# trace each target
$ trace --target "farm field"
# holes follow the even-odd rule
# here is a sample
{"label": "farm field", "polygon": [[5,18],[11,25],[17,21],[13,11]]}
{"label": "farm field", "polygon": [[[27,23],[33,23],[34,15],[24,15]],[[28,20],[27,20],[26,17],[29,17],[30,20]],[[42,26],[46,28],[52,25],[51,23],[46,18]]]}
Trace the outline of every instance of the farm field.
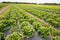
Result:
{"label": "farm field", "polygon": [[[60,40],[60,5],[42,5],[28,4],[10,4],[4,5],[6,4],[0,4],[0,15],[1,13],[0,18],[0,40]],[[5,11],[1,11],[1,9],[3,10]]]}

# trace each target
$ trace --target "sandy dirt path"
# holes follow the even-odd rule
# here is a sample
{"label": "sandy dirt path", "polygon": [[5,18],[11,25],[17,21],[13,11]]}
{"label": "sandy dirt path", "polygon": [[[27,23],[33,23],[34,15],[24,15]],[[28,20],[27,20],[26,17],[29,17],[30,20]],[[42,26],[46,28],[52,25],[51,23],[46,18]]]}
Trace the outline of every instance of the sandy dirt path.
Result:
{"label": "sandy dirt path", "polygon": [[1,8],[0,9],[0,17],[6,10],[7,8],[8,10],[8,5],[5,6]]}

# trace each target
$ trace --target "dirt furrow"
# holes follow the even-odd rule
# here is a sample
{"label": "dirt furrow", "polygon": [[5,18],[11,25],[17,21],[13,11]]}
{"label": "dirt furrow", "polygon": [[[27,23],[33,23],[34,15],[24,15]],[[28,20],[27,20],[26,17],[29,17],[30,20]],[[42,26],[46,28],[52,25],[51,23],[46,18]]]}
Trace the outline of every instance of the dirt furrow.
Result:
{"label": "dirt furrow", "polygon": [[26,13],[33,17],[39,21],[44,23],[45,24],[50,26],[53,27],[53,26],[41,19],[40,19],[37,17],[29,13]]}
{"label": "dirt furrow", "polygon": [[7,8],[8,10],[8,5],[4,6],[4,7],[0,9],[0,17],[6,10]]}
{"label": "dirt furrow", "polygon": [[[39,21],[44,23],[45,24],[51,26],[49,27],[53,27],[56,28],[55,27],[51,25],[47,22],[46,22],[42,19],[40,19],[32,14],[28,13],[30,15]],[[55,29],[60,30],[60,27],[59,27]]]}

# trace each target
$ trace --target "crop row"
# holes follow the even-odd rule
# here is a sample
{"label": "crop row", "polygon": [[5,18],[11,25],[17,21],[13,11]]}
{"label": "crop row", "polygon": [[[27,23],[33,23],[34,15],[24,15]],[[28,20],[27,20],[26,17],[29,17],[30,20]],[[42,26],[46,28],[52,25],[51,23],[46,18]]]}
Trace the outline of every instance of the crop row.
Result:
{"label": "crop row", "polygon": [[38,9],[39,10],[46,11],[44,12],[49,12],[55,14],[60,14],[60,10],[56,9],[49,8],[41,7],[37,7],[31,6]]}
{"label": "crop row", "polygon": [[[60,14],[60,9],[59,9],[59,6],[56,6],[56,5],[55,6],[50,5],[49,7],[48,5],[44,5],[44,6],[43,5],[24,5],[25,4],[21,5],[22,6],[24,5],[24,6],[30,6],[30,7],[37,8],[38,9],[46,12],[50,12],[50,13],[56,13],[56,14]],[[49,8],[51,6],[51,8]],[[54,8],[54,7],[56,7]],[[56,8],[56,9],[55,9]]]}
{"label": "crop row", "polygon": [[[52,36],[56,35],[55,32],[57,33],[57,31],[55,31],[56,29],[53,28],[48,26],[49,28],[47,28],[47,25],[44,24],[42,22],[39,23],[36,19],[33,18],[33,17],[31,17],[27,14],[27,12],[24,11],[24,10],[20,9],[17,7],[17,12],[16,13],[18,12],[18,15],[19,15],[20,25],[21,25],[20,27],[21,27],[22,32],[28,38],[31,37],[34,34],[34,29],[39,32],[38,33],[40,34],[40,36],[44,38],[46,37],[52,33]],[[55,32],[51,31],[54,30]],[[33,20],[30,19],[32,18]],[[35,19],[36,21],[34,21]],[[41,35],[44,34],[44,35]],[[19,12],[19,11],[21,11]],[[31,22],[31,21],[33,21]],[[33,25],[31,26],[31,25]],[[32,28],[32,27],[34,27]],[[33,28],[35,28],[33,29]],[[48,29],[46,30],[46,29]],[[41,31],[41,30],[43,30]],[[43,32],[45,32],[43,33]]]}
{"label": "crop row", "polygon": [[[13,12],[14,8],[13,11],[11,5],[8,9],[8,10],[5,11],[4,15],[0,16],[0,21],[1,19],[0,24],[0,29],[1,35],[2,33],[4,38],[4,32],[8,30],[6,28],[10,26],[15,26],[17,24],[15,22],[17,21],[13,18],[17,18],[15,17],[15,13],[14,15]],[[1,37],[1,36],[0,35],[0,37]],[[1,38],[1,40],[2,40],[2,39]]]}
{"label": "crop row", "polygon": [[42,10],[33,9],[32,7],[24,6],[26,7],[20,6],[21,8],[34,15],[38,17],[39,18],[43,19],[48,22],[52,25],[56,27],[60,27],[60,16],[57,14],[53,14],[41,11]]}
{"label": "crop row", "polygon": [[[0,17],[2,19],[0,23],[3,23],[2,26],[0,26],[1,28],[0,32],[5,32],[1,30],[4,30],[7,27],[11,26],[11,30],[10,30],[12,34],[8,35],[5,39],[5,40],[12,40],[13,39],[13,40],[23,40],[24,39],[24,37],[26,37],[29,38],[33,36],[36,30],[38,32],[39,36],[41,36],[42,38],[47,38],[49,35],[51,38],[54,38],[54,37],[59,38],[60,36],[59,33],[60,33],[60,31],[57,30],[54,28],[42,22],[37,20],[37,19],[36,19],[30,15],[26,11],[22,9],[18,5],[16,6],[15,5],[12,5],[10,6],[10,9],[6,10],[5,14],[3,15],[3,17]],[[5,24],[4,26],[3,24]],[[2,21],[3,20],[3,21]],[[0,24],[1,25],[1,24]]]}

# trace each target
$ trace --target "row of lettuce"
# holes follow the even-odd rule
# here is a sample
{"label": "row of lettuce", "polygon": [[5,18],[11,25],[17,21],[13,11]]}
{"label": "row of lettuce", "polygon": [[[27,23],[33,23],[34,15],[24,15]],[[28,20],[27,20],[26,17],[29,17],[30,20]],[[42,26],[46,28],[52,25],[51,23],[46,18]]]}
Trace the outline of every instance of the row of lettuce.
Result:
{"label": "row of lettuce", "polygon": [[[51,39],[52,40],[60,40],[60,31],[57,30],[49,25],[44,23],[41,21],[39,21],[30,15],[28,14],[29,13],[19,7],[18,5],[14,6],[16,5],[11,5],[7,11],[6,9],[6,11],[2,17],[0,17],[0,21],[1,19],[0,24],[0,40],[2,40],[3,39],[4,31],[6,31],[5,28],[11,26],[11,34],[6,37],[5,40],[24,40],[25,36],[27,38],[33,37],[34,33],[37,32],[38,32],[39,36],[42,38],[48,38],[50,35]],[[18,31],[18,29],[19,29],[19,30]]]}
{"label": "row of lettuce", "polygon": [[[45,20],[47,22],[55,27],[60,27],[60,14],[56,13],[56,11],[53,11],[51,10],[52,12],[49,12],[50,11],[49,9],[48,10],[44,8],[33,6],[30,5],[30,6],[25,5],[25,7],[23,5],[20,5],[20,7],[29,13],[33,14],[33,15],[37,16],[38,18]],[[45,10],[47,10],[46,12]],[[54,13],[51,13],[54,12]],[[47,11],[48,11],[48,12]],[[60,12],[59,13],[60,13]]]}
{"label": "row of lettuce", "polygon": [[32,6],[30,7],[33,7],[43,11],[52,13],[59,14],[60,14],[60,10],[59,8],[58,10],[59,6],[55,6],[57,7],[57,9],[53,9],[53,7],[51,8],[46,7],[42,6],[44,7],[38,6],[34,6],[36,7]]}

